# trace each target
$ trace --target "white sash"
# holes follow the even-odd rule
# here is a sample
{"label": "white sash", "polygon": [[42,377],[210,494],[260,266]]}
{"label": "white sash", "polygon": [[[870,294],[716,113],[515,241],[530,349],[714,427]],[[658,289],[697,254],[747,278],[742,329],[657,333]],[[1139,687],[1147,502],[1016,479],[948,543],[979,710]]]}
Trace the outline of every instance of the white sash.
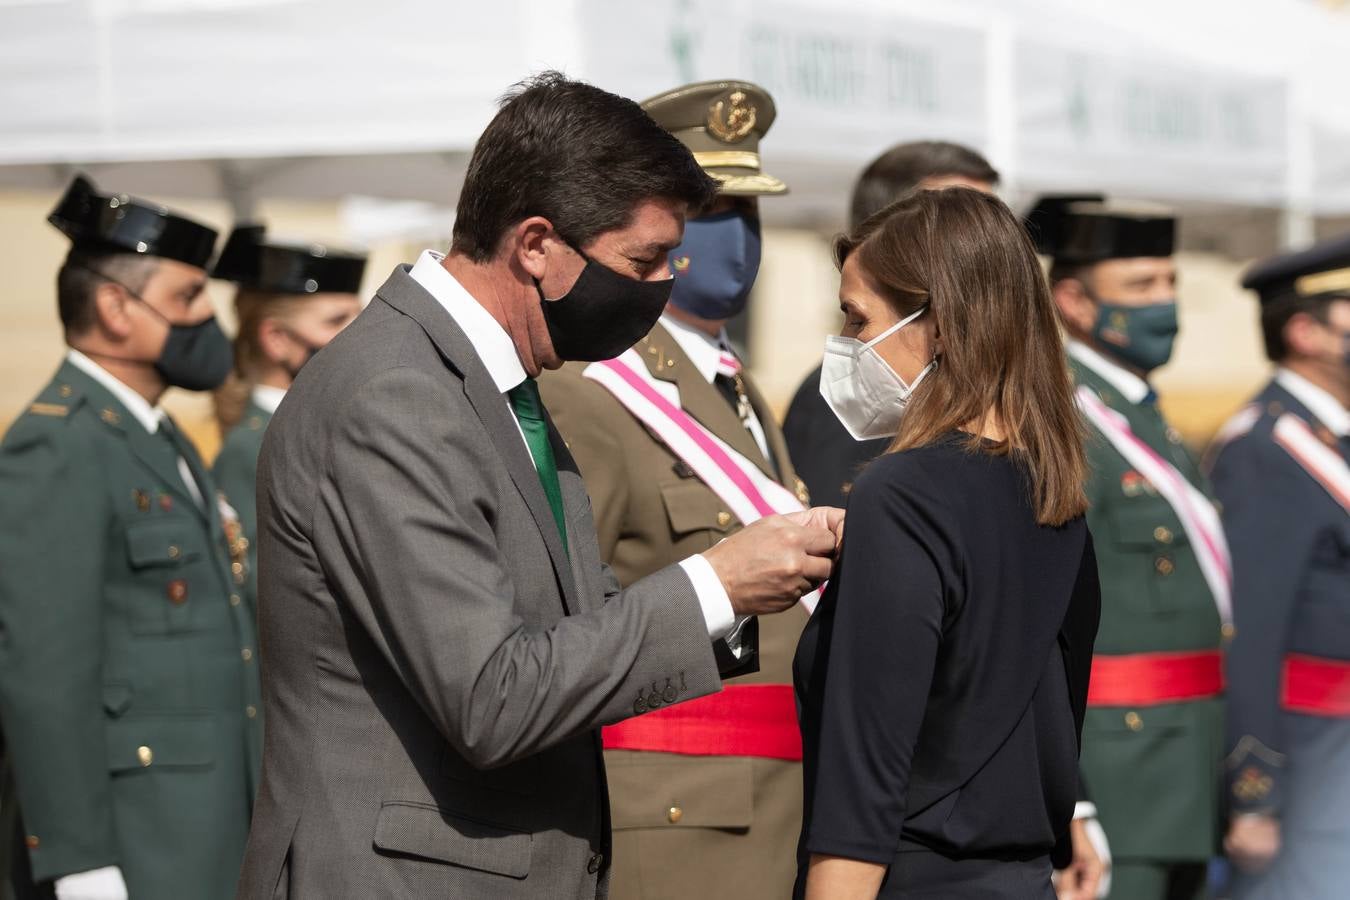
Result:
{"label": "white sash", "polygon": [[[650,429],[722,500],[743,525],[748,525],[764,516],[802,511],[804,506],[793,493],[764,474],[757,466],[702,425],[663,393],[665,386],[652,377],[636,351],[630,349],[615,359],[592,363],[582,374],[610,391],[621,404]],[[802,598],[803,605],[811,613],[819,599],[819,591],[814,591]]]}
{"label": "white sash", "polygon": [[1350,513],[1350,467],[1342,456],[1321,442],[1304,421],[1291,413],[1286,413],[1277,420],[1273,430],[1274,440],[1344,508]]}
{"label": "white sash", "polygon": [[1133,433],[1123,415],[1111,409],[1089,388],[1081,385],[1077,391],[1078,405],[1096,428],[1128,462],[1152,484],[1177,514],[1188,536],[1223,623],[1231,623],[1231,558],[1217,510],[1206,496],[1187,481],[1179,471]]}

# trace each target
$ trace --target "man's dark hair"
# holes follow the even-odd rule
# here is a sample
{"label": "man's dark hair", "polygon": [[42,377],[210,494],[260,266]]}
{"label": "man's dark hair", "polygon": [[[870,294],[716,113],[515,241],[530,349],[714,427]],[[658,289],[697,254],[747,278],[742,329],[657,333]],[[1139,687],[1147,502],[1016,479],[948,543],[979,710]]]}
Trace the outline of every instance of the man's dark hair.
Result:
{"label": "man's dark hair", "polygon": [[601,233],[626,226],[640,201],[656,197],[687,202],[691,216],[711,202],[718,184],[705,173],[684,145],[653,121],[635,102],[555,72],[546,72],[518,84],[503,99],[502,106],[475,145],[458,203],[451,248],[479,263],[494,257],[503,235],[515,224],[535,214],[547,218],[563,238],[579,249]]}
{"label": "man's dark hair", "polygon": [[1306,298],[1290,293],[1286,295],[1262,304],[1260,314],[1260,321],[1266,356],[1273,362],[1282,362],[1290,352],[1284,337],[1284,328],[1296,314],[1305,313],[1324,325],[1330,322],[1330,309],[1333,301],[1342,298],[1326,295]]}
{"label": "man's dark hair", "polygon": [[102,284],[116,282],[137,293],[142,291],[157,266],[157,258],[122,252],[102,252],[72,246],[57,276],[57,294],[60,319],[67,334],[73,336],[83,334],[95,325],[96,317],[94,301],[95,291]]}
{"label": "man's dark hair", "polygon": [[871,162],[859,177],[853,189],[850,208],[850,228],[855,229],[864,221],[919,185],[926,178],[940,176],[959,176],[996,185],[999,181],[999,174],[981,154],[962,145],[940,141],[917,141],[894,146]]}

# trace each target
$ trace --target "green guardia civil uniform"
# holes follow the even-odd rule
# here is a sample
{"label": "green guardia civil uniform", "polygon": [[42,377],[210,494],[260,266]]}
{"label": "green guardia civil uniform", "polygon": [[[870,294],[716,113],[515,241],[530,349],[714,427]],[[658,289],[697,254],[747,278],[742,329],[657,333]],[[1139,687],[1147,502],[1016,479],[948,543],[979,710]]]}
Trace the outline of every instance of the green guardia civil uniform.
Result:
{"label": "green guardia civil uniform", "polygon": [[[34,878],[39,881],[111,865],[119,866],[135,900],[232,897],[243,852],[261,757],[260,687],[254,621],[236,586],[226,531],[211,477],[188,441],[149,433],[106,387],[67,361],[0,443],[0,492],[6,513],[0,520],[0,713],[15,778]],[[199,506],[179,474],[178,456],[185,458],[206,502]]]}
{"label": "green guardia civil uniform", "polygon": [[272,414],[251,398],[240,421],[228,433],[213,464],[212,473],[218,486],[238,516],[242,531],[242,542],[247,557],[243,583],[240,588],[251,610],[256,614],[257,588],[257,548],[256,465],[266,427]]}

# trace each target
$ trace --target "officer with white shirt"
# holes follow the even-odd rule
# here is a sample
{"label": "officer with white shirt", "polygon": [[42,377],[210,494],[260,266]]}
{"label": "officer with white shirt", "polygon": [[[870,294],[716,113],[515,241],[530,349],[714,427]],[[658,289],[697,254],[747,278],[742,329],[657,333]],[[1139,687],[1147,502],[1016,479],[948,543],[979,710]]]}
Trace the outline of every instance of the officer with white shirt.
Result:
{"label": "officer with white shirt", "polygon": [[234,303],[238,328],[234,344],[234,371],[215,396],[216,412],[224,442],[213,464],[213,476],[239,517],[248,558],[246,571],[234,575],[251,608],[256,610],[257,572],[256,466],[265,428],[301,367],[356,317],[362,307],[358,294],[366,263],[365,256],[318,244],[295,244],[268,240],[264,224],[236,225],[212,271],[212,277],[237,284]]}
{"label": "officer with white shirt", "polygon": [[1239,871],[1234,896],[1243,900],[1327,900],[1344,897],[1350,874],[1350,753],[1350,528],[1350,235],[1342,235],[1305,250],[1273,257],[1248,270],[1242,285],[1257,292],[1267,357],[1277,366],[1270,383],[1222,429],[1211,452],[1213,478],[1233,552],[1235,636],[1227,660],[1229,698],[1227,780],[1230,817],[1225,849]]}
{"label": "officer with white shirt", "polygon": [[1208,859],[1218,850],[1223,678],[1221,646],[1229,628],[1231,563],[1218,517],[1197,464],[1160,411],[1149,377],[1170,359],[1177,332],[1175,218],[1168,212],[1102,202],[1101,197],[1044,197],[1029,218],[1041,252],[1052,258],[1051,289],[1068,337],[1068,350],[1080,408],[1091,428],[1087,442],[1090,469],[1088,522],[1095,540],[1102,587],[1102,615],[1096,643],[1080,761],[1085,790],[1096,805],[1114,857],[1110,896],[1119,900],[1183,900],[1205,896]]}
{"label": "officer with white shirt", "polygon": [[171,385],[198,391],[217,388],[230,369],[230,343],[215,321],[205,284],[217,232],[150,202],[101,192],[78,176],[48,219],[73,242],[57,278],[58,306],[69,350],[55,375],[0,442],[0,636],[0,713],[22,817],[21,843],[35,883],[53,884],[58,898],[224,898],[234,895],[260,764],[259,684],[254,619],[234,586],[228,532],[238,527],[198,454],[157,403]]}

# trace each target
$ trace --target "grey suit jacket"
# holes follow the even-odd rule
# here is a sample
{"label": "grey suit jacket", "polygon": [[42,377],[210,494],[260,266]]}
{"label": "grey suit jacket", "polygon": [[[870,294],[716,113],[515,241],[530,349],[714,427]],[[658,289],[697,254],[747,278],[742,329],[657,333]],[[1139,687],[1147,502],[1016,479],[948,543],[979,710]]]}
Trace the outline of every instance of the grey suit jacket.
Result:
{"label": "grey suit jacket", "polygon": [[623,591],[599,559],[589,501],[566,446],[552,431],[565,502],[570,560],[511,412],[467,339],[443,308],[400,267],[359,318],[305,367],[268,428],[259,464],[259,611],[266,728],[263,773],[239,891],[240,898],[592,898],[605,896],[609,827],[598,728],[647,708],[719,691],[718,666],[696,595],[684,571],[673,565]]}

